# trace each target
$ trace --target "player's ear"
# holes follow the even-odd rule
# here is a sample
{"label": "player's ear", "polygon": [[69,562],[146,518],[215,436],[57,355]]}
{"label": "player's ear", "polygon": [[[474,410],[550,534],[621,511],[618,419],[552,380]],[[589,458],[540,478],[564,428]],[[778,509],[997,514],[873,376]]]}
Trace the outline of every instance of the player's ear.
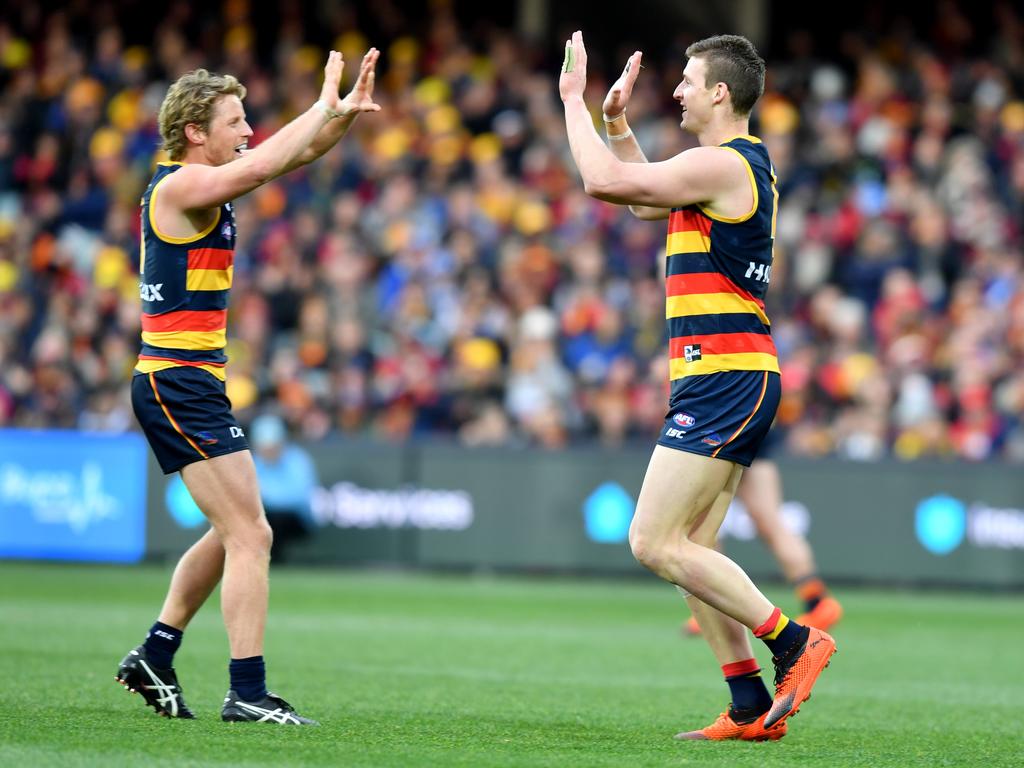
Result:
{"label": "player's ear", "polygon": [[202,127],[194,123],[187,123],[184,129],[185,135],[188,141],[193,144],[200,145],[205,144],[206,132]]}
{"label": "player's ear", "polygon": [[721,81],[716,83],[713,95],[713,103],[716,104],[724,102],[729,92],[728,85],[724,82]]}

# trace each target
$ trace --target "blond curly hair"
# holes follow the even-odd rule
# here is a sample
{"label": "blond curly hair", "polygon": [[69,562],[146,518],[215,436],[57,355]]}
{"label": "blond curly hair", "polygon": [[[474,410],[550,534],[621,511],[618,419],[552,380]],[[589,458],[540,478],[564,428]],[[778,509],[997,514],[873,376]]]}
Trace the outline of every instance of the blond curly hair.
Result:
{"label": "blond curly hair", "polygon": [[171,160],[182,160],[188,147],[185,126],[191,123],[201,127],[204,131],[208,131],[216,102],[223,96],[234,95],[244,100],[246,89],[234,76],[214,74],[200,68],[181,76],[169,89],[159,111],[159,128],[164,148],[168,153]]}

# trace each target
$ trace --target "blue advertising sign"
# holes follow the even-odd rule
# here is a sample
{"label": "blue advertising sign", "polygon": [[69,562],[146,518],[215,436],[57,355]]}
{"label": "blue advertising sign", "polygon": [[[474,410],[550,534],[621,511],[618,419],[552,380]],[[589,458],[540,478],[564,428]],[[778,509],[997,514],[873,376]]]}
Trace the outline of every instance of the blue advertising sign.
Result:
{"label": "blue advertising sign", "polygon": [[0,557],[115,562],[138,562],[145,554],[145,526],[147,457],[145,441],[137,434],[95,435],[67,431],[0,430]]}

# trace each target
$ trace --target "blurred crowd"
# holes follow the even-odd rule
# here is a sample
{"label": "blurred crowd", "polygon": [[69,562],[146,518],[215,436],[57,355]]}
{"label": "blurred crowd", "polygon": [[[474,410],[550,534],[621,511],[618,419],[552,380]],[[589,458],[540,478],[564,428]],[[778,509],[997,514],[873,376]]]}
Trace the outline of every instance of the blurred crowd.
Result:
{"label": "blurred crowd", "polygon": [[[416,27],[394,23],[392,4],[325,14],[316,25],[283,9],[270,39],[258,32],[248,0],[227,0],[200,19],[186,3],[175,3],[144,32],[120,18],[115,3],[73,3],[59,11],[24,2],[0,20],[0,425],[115,431],[135,428],[127,391],[139,341],[138,204],[160,152],[155,117],[169,82],[197,66],[234,74],[249,88],[245,106],[258,142],[317,100],[327,46],[343,50],[349,77],[369,44],[384,50],[376,81],[381,113],[361,117],[340,146],[317,162],[237,201],[238,240],[229,326],[228,393],[242,422],[273,411],[302,439],[358,434],[396,441],[427,435],[452,435],[467,445],[651,444],[663,420],[668,395],[663,289],[664,223],[634,220],[626,210],[585,196],[568,152],[556,82],[559,54],[496,27],[466,27],[444,2]],[[795,32],[781,49],[768,51],[769,79],[754,125],[777,165],[781,199],[769,310],[782,364],[784,395],[778,419],[790,453],[867,460],[888,457],[1024,458],[1024,14],[1007,1],[991,6],[997,36],[983,40],[955,3],[947,2],[925,33],[898,24],[881,36],[848,32],[826,57],[808,33]],[[649,159],[663,159],[693,144],[678,128],[678,105],[671,100],[689,38],[682,30],[675,48],[648,57],[629,108],[630,122]],[[588,99],[599,122],[601,100],[630,52],[605,51],[592,57]]]}

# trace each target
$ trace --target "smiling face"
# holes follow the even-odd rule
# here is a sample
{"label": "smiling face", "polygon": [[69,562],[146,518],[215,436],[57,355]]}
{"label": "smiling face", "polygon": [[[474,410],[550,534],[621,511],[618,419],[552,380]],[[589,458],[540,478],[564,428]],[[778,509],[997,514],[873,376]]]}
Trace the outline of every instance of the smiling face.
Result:
{"label": "smiling face", "polygon": [[701,57],[690,57],[684,69],[683,77],[673,93],[673,98],[679,102],[682,108],[681,128],[693,134],[699,134],[701,130],[710,120],[715,99],[717,84],[710,88],[706,87],[706,63]]}
{"label": "smiling face", "polygon": [[225,95],[215,103],[208,131],[199,133],[203,137],[202,154],[209,163],[216,166],[223,165],[241,156],[241,151],[248,147],[248,141],[253,132],[246,119],[241,99],[234,95]]}

